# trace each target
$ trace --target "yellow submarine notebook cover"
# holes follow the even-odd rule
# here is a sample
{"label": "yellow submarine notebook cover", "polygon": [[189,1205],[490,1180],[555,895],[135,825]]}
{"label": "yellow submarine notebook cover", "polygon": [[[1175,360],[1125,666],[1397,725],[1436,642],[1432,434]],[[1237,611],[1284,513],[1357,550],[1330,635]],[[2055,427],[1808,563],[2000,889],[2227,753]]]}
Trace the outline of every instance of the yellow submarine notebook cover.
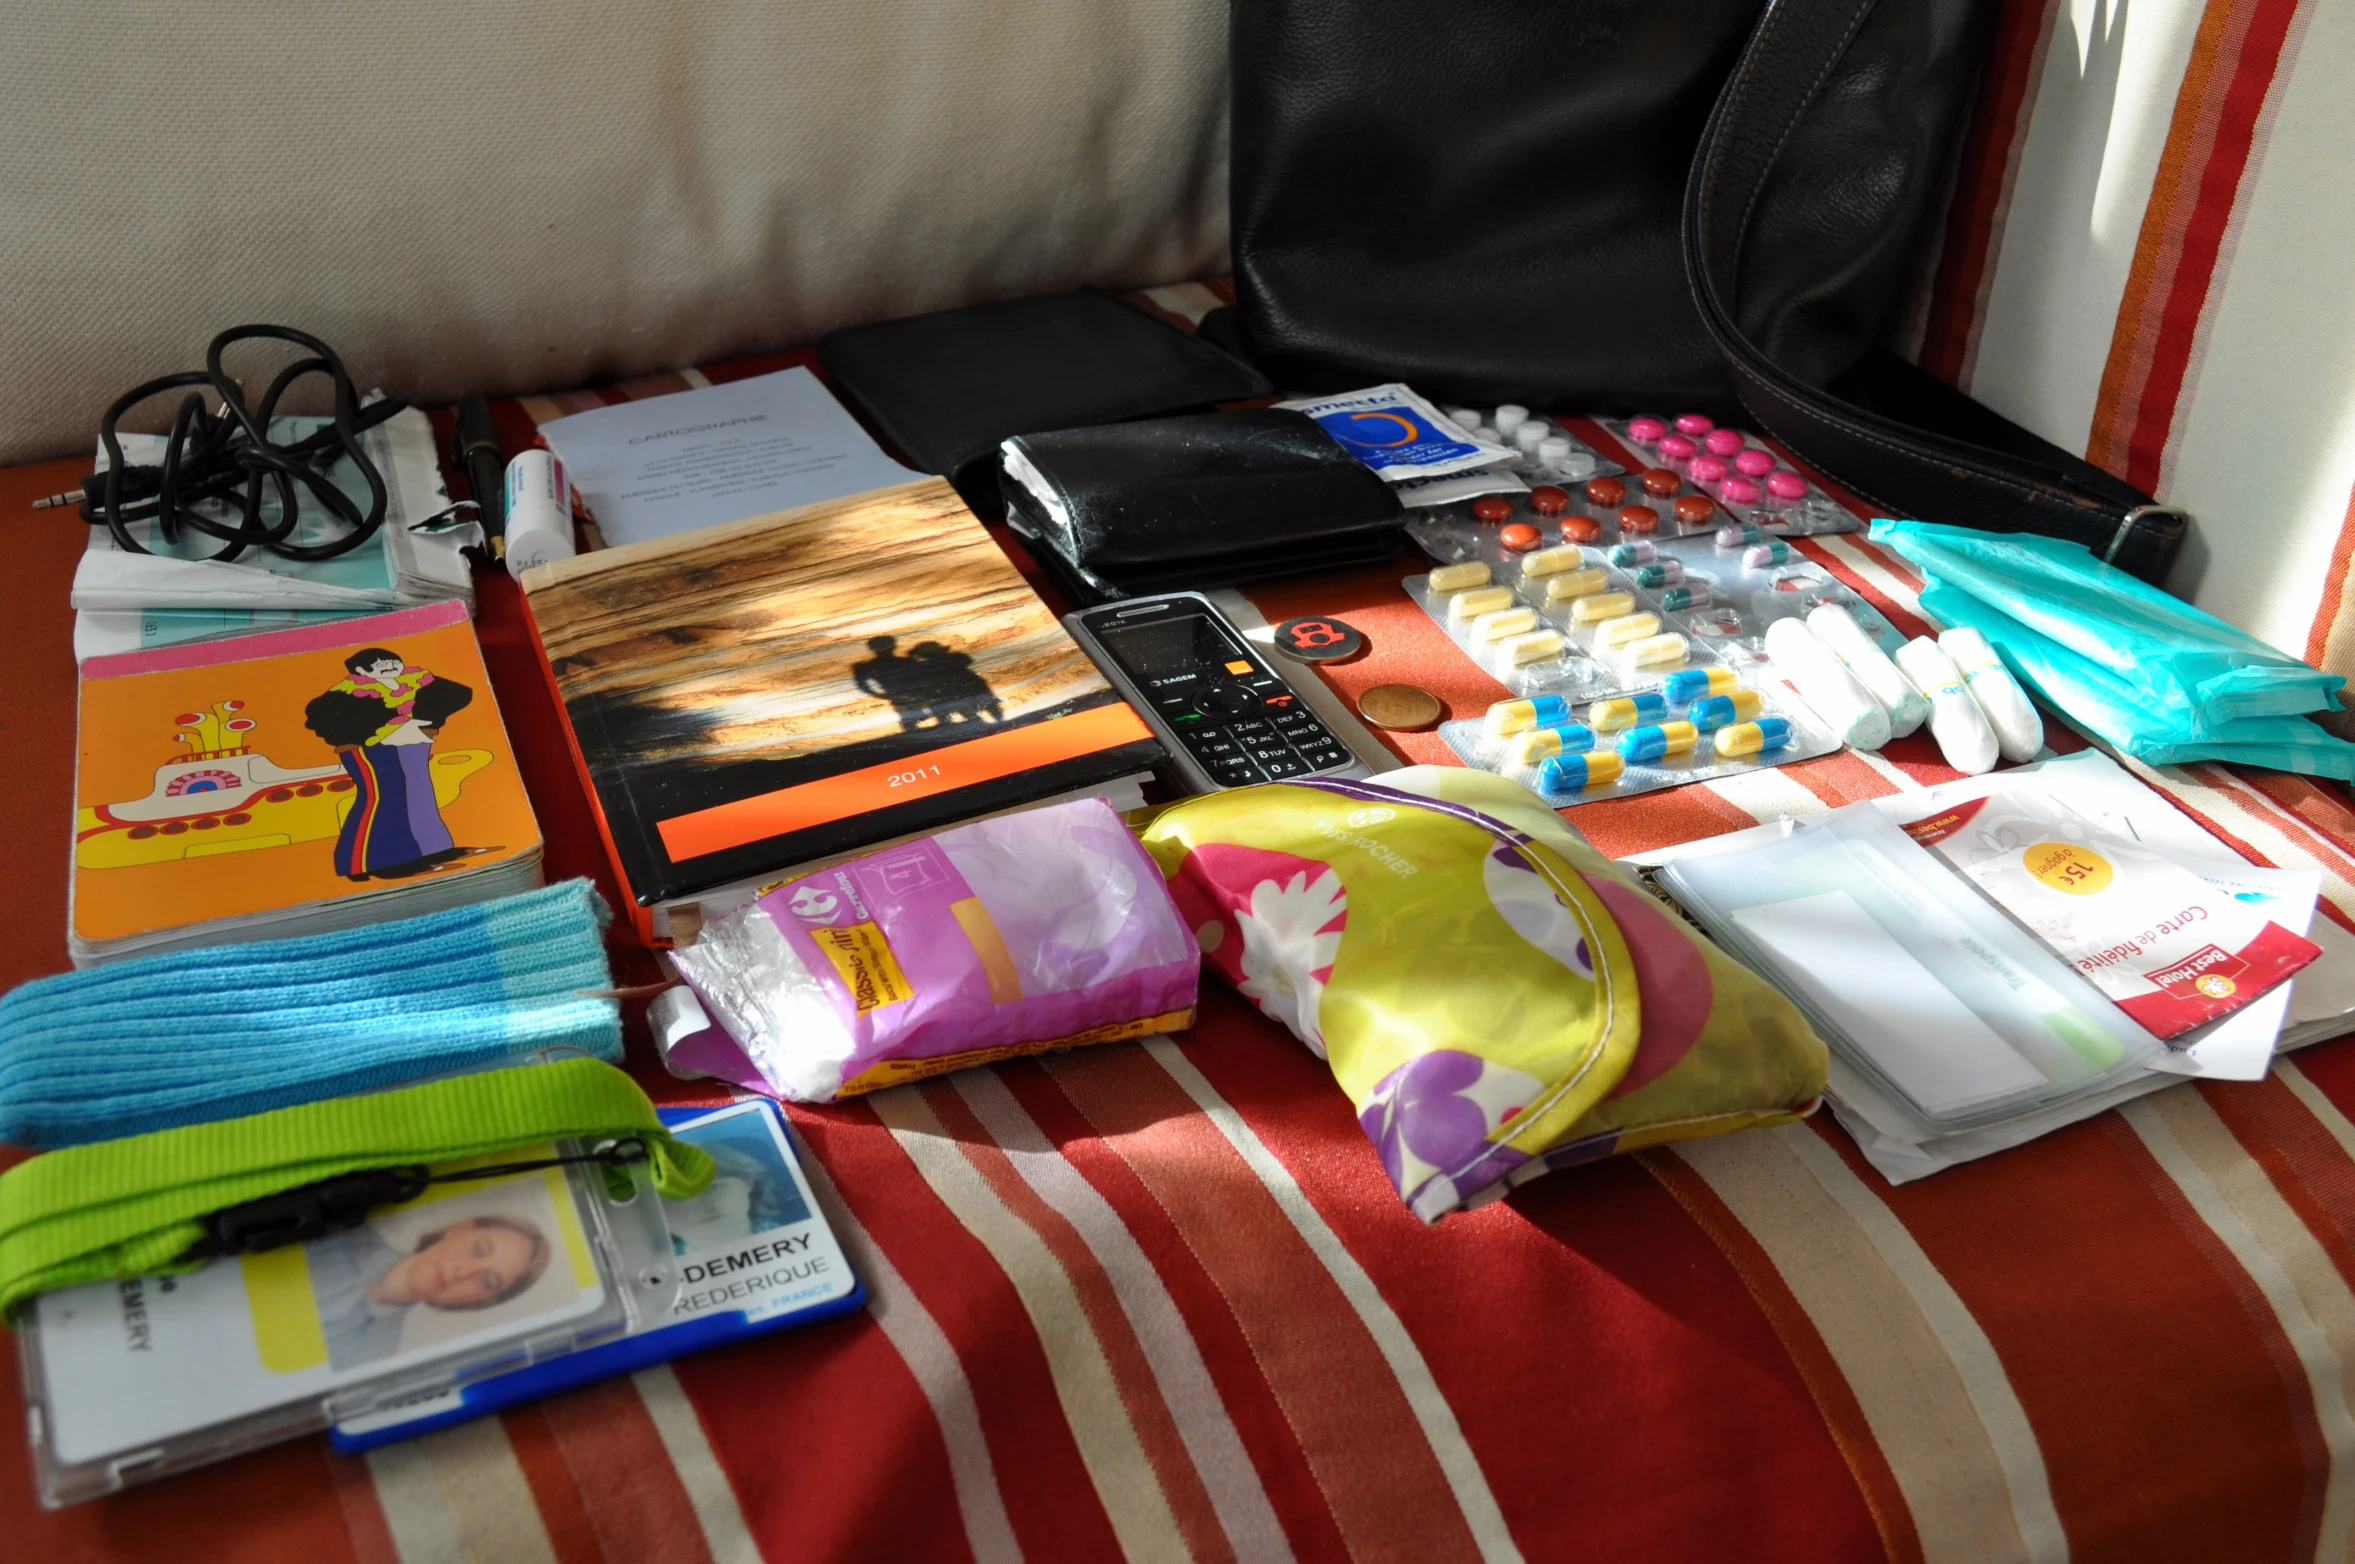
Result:
{"label": "yellow submarine notebook cover", "polygon": [[286,631],[90,659],[81,671],[72,918],[75,935],[89,943],[382,891],[427,877],[488,867],[537,849],[541,840],[464,606],[454,601]]}

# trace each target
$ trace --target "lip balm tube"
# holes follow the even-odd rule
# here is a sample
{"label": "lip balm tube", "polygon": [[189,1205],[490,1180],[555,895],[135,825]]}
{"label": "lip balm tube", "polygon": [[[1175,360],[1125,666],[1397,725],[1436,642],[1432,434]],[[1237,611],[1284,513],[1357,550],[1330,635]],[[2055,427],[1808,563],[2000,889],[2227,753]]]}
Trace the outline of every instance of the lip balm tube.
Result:
{"label": "lip balm tube", "polygon": [[1792,555],[1789,546],[1780,541],[1758,543],[1746,549],[1743,555],[1743,565],[1753,569],[1768,568],[1786,563]]}
{"label": "lip balm tube", "polygon": [[1574,601],[1605,592],[1608,583],[1605,572],[1598,566],[1560,573],[1546,578],[1546,597],[1549,605]]}
{"label": "lip balm tube", "polygon": [[1483,725],[1484,733],[1491,738],[1509,737],[1537,726],[1557,726],[1570,722],[1572,714],[1569,701],[1560,695],[1547,694],[1494,703],[1486,711]]}
{"label": "lip balm tube", "polygon": [[1460,624],[1490,613],[1509,608],[1515,603],[1515,597],[1511,588],[1498,585],[1475,588],[1456,594],[1448,601],[1448,617],[1451,623]]}
{"label": "lip balm tube", "polygon": [[1718,548],[1729,549],[1746,547],[1762,540],[1764,535],[1762,530],[1756,523],[1745,521],[1731,521],[1720,527],[1715,536],[1715,544]]}
{"label": "lip balm tube", "polygon": [[1606,650],[1620,648],[1659,634],[1659,620],[1654,613],[1631,613],[1600,623],[1594,633],[1597,647]]}
{"label": "lip balm tube", "polygon": [[1756,690],[1738,689],[1724,694],[1713,694],[1693,702],[1686,716],[1700,732],[1707,733],[1740,722],[1748,722],[1759,716],[1762,710],[1762,697]]}
{"label": "lip balm tube", "polygon": [[1609,733],[1664,719],[1668,708],[1667,698],[1658,691],[1646,691],[1623,697],[1596,701],[1589,706],[1586,724],[1598,733]]}
{"label": "lip balm tube", "polygon": [[1656,545],[1648,540],[1634,540],[1615,545],[1605,553],[1606,563],[1623,568],[1652,562],[1657,556]]}
{"label": "lip balm tube", "polygon": [[1556,755],[1588,751],[1594,747],[1598,734],[1585,724],[1571,723],[1535,729],[1521,734],[1515,743],[1513,754],[1517,764],[1529,766]]}
{"label": "lip balm tube", "polygon": [[1648,590],[1677,585],[1683,581],[1684,567],[1680,560],[1669,558],[1638,567],[1630,574],[1636,585]]}
{"label": "lip balm tube", "polygon": [[1578,754],[1567,754],[1547,759],[1540,767],[1539,779],[1541,788],[1552,793],[1583,791],[1615,782],[1624,772],[1624,763],[1619,755],[1610,751],[1596,751]]}
{"label": "lip balm tube", "polygon": [[1621,734],[1616,741],[1618,752],[1625,762],[1639,764],[1689,752],[1698,743],[1699,731],[1692,722],[1672,721],[1666,723],[1635,728]]}
{"label": "lip balm tube", "polygon": [[1708,607],[1712,601],[1712,589],[1707,582],[1693,582],[1665,590],[1660,596],[1661,608],[1671,612]]}
{"label": "lip balm tube", "polygon": [[1530,553],[1522,562],[1522,572],[1525,577],[1541,577],[1582,568],[1585,562],[1582,551],[1575,546],[1555,546]]}
{"label": "lip balm tube", "polygon": [[1433,592],[1453,592],[1485,585],[1491,580],[1491,567],[1483,560],[1435,567],[1428,575],[1428,584]]}
{"label": "lip balm tube", "polygon": [[1719,757],[1730,759],[1777,750],[1787,745],[1791,736],[1791,725],[1787,719],[1777,716],[1762,716],[1753,721],[1736,724],[1716,731],[1713,742]]}
{"label": "lip balm tube", "polygon": [[1632,594],[1625,592],[1609,592],[1580,597],[1572,606],[1571,615],[1573,623],[1588,624],[1610,620],[1629,614],[1634,606]]}
{"label": "lip balm tube", "polygon": [[1660,690],[1671,704],[1685,704],[1710,695],[1728,694],[1739,688],[1738,677],[1732,669],[1723,666],[1682,670],[1667,676]]}
{"label": "lip balm tube", "polygon": [[528,568],[575,556],[571,487],[563,464],[548,450],[533,448],[521,452],[509,462],[504,475],[505,523],[504,564],[511,575],[519,578]]}

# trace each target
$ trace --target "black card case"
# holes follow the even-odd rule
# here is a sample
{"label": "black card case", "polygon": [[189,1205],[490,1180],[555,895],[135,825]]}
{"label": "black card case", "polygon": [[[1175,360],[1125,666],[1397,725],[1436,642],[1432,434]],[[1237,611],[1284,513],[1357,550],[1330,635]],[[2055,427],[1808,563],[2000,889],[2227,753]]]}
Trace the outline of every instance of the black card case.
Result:
{"label": "black card case", "polygon": [[840,330],[820,339],[816,353],[835,390],[917,466],[949,478],[972,508],[989,520],[998,517],[997,447],[1010,436],[1175,413],[1269,395],[1273,387],[1258,371],[1186,332],[1110,295],[1086,290],[996,302]]}

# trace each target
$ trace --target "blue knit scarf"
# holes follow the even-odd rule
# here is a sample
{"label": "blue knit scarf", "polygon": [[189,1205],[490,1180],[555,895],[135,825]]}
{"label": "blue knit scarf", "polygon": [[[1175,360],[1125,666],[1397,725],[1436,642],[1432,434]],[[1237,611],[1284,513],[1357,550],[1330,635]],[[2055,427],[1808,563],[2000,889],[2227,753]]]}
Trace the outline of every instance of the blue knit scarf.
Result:
{"label": "blue knit scarf", "polygon": [[319,1101],[549,1047],[572,1047],[614,1063],[622,1054],[618,1001],[589,995],[613,987],[602,935],[610,913],[588,881],[573,880],[525,894],[413,918],[300,938],[178,951],[35,980],[0,998],[0,1142],[35,1147],[65,1146]]}

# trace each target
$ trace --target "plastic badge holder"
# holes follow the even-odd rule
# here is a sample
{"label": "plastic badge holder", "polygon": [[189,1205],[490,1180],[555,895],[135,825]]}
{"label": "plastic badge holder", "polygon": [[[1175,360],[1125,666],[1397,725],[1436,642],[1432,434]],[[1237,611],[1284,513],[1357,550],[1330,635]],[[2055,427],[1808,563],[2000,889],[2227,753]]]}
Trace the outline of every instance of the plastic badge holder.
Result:
{"label": "plastic badge holder", "polygon": [[[1742,431],[1715,429],[1708,433],[1741,438],[1741,447],[1729,454],[1703,449],[1694,454],[1711,456],[1726,469],[1725,478],[1741,478],[1757,491],[1756,500],[1744,500],[1740,488],[1729,490],[1722,479],[1696,484],[1689,475],[1691,460],[1660,453],[1659,438],[1641,439],[1632,426],[1645,421],[1664,425],[1671,438],[1679,432],[1677,424],[1651,414],[1626,418],[1600,418],[1595,420],[1647,464],[1674,468],[1685,480],[1677,494],[1704,494],[1739,520],[1752,520],[1771,533],[1790,537],[1859,530],[1860,523],[1846,508],[1790,466],[1760,440]],[[1804,486],[1799,494],[1779,495],[1773,490],[1794,484]],[[1706,437],[1683,437],[1698,447]],[[1744,453],[1759,453],[1743,462]]]}
{"label": "plastic badge holder", "polygon": [[[643,1165],[576,1164],[482,1181],[432,1185],[421,1199],[374,1213],[362,1227],[299,1245],[222,1259],[180,1275],[92,1283],[42,1295],[26,1306],[18,1340],[37,1486],[44,1506],[57,1507],[197,1467],[620,1336],[668,1313],[680,1287],[662,1201]],[[549,1247],[547,1263],[518,1294],[484,1307],[379,1304],[336,1281],[368,1274],[362,1258],[387,1248],[403,1258],[454,1224],[477,1216],[530,1225]],[[569,1141],[476,1159],[477,1166],[584,1152],[590,1148]]]}
{"label": "plastic badge holder", "polygon": [[[1494,738],[1488,734],[1484,718],[1445,722],[1438,730],[1443,741],[1465,765],[1494,773],[1522,784],[1557,809],[1749,773],[1831,753],[1841,744],[1799,701],[1779,700],[1771,691],[1761,691],[1761,715],[1783,718],[1790,723],[1790,738],[1781,748],[1734,758],[1721,757],[1714,746],[1714,732],[1703,732],[1689,751],[1644,762],[1628,761],[1616,780],[1572,791],[1546,786],[1542,763],[1523,765],[1514,756],[1519,737]],[[1597,734],[1593,752],[1617,754],[1618,731]],[[1665,715],[1671,720],[1685,719],[1696,702],[1670,706]],[[1574,716],[1586,723],[1589,711],[1581,707]]]}
{"label": "plastic badge holder", "polygon": [[1793,824],[1788,834],[1764,845],[1677,858],[1655,872],[1660,885],[1720,943],[1793,997],[1833,1049],[1925,1138],[1983,1126],[2103,1089],[2158,1057],[2162,1045],[1877,809],[1866,803]]}
{"label": "plastic badge holder", "polygon": [[473,1380],[337,1423],[329,1437],[339,1452],[353,1454],[693,1353],[849,1313],[864,1303],[864,1291],[808,1182],[780,1103],[762,1096],[715,1108],[662,1108],[659,1115],[681,1140],[713,1154],[719,1169],[705,1194],[665,1206],[682,1284],[673,1305],[642,1320],[630,1333],[538,1364]]}

